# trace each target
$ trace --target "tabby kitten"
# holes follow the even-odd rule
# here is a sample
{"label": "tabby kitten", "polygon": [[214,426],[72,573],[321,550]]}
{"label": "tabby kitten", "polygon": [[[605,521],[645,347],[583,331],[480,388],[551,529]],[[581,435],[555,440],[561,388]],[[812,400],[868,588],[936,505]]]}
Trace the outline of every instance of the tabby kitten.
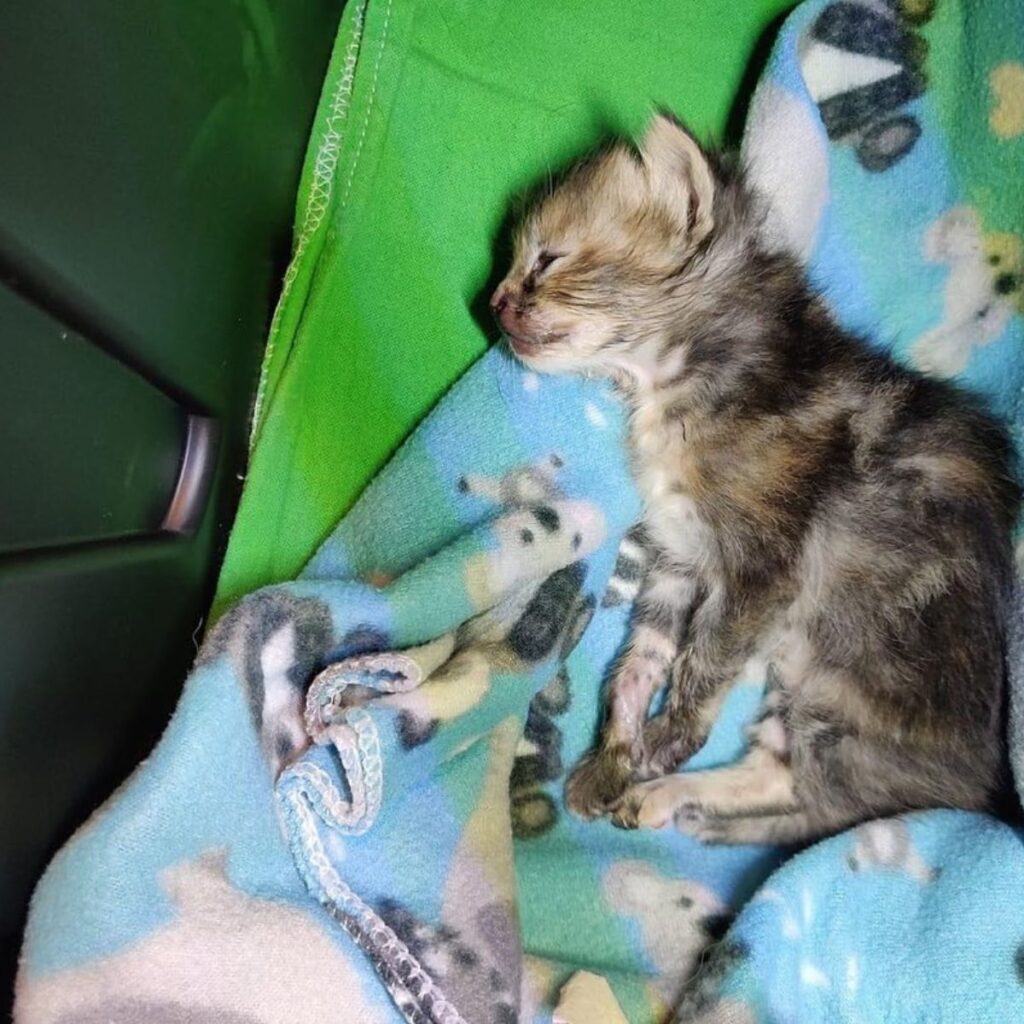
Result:
{"label": "tabby kitten", "polygon": [[[1004,623],[1018,495],[1005,431],[957,389],[900,367],[841,328],[811,289],[801,265],[765,242],[757,202],[743,182],[669,117],[658,116],[638,148],[616,145],[578,167],[531,210],[519,229],[513,266],[491,300],[512,351],[536,371],[607,375],[619,383],[631,409],[631,444],[653,558],[637,600],[629,643],[611,678],[606,720],[598,747],[577,766],[566,788],[569,807],[584,818],[608,814],[622,827],[661,826],[672,819],[695,836],[715,842],[792,842],[837,831],[862,820],[920,807],[990,808],[1003,780]],[[769,686],[745,756],[729,768],[670,774],[703,744],[729,686],[752,655],[771,662]],[[668,681],[665,711],[648,719],[650,699]]]}

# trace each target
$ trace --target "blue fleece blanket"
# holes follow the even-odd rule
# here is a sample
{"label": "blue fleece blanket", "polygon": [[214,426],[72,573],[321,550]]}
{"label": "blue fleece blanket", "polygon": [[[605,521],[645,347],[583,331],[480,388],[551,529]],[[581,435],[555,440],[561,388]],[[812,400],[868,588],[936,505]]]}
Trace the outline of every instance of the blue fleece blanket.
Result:
{"label": "blue fleece blanket", "polygon": [[[223,618],[206,642],[168,730],[153,754],[56,857],[35,893],[17,988],[17,1020],[26,1024],[66,1022],[470,1022],[551,1021],[561,984],[581,967],[606,978],[628,1020],[773,1021],[1004,1021],[1024,1019],[1024,847],[1021,832],[984,816],[938,810],[867,824],[803,851],[703,847],[678,832],[625,833],[568,818],[560,796],[566,768],[593,742],[604,674],[622,642],[644,555],[629,532],[640,510],[625,459],[622,407],[603,385],[531,375],[495,349],[474,367],[395,457],[296,582],[256,592]],[[810,0],[788,20],[753,102],[744,146],[754,182],[772,199],[776,239],[802,254],[837,315],[914,364],[981,389],[1020,436],[1022,387],[1024,10],[1004,4]],[[726,763],[742,750],[742,727],[757,706],[766,666],[749,664],[692,767]],[[1020,676],[1015,674],[1012,745],[1017,765],[1022,755]],[[614,1020],[616,1009],[565,1009],[565,1020]]]}

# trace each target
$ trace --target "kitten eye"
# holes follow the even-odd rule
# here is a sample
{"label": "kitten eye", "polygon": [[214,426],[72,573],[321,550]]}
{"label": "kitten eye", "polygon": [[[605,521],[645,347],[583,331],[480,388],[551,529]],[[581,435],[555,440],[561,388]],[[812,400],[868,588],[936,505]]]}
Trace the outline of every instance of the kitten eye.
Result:
{"label": "kitten eye", "polygon": [[530,272],[532,276],[538,276],[544,273],[554,262],[562,257],[562,254],[548,252],[543,250],[538,256]]}

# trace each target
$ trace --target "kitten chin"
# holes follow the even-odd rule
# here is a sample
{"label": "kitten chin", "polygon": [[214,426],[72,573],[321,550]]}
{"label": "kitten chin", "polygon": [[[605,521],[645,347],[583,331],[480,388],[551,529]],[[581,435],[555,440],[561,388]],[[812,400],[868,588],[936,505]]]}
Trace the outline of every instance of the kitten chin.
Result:
{"label": "kitten chin", "polygon": [[[901,367],[840,327],[811,289],[797,260],[762,243],[761,214],[741,178],[669,116],[659,116],[636,149],[617,144],[577,167],[527,214],[517,234],[513,264],[491,301],[499,320],[535,371],[610,375],[627,395],[635,476],[644,497],[650,568],[635,602],[631,639],[609,682],[607,719],[599,744],[568,782],[569,806],[582,816],[609,815],[622,826],[676,824],[707,842],[798,842],[868,819],[920,807],[992,808],[1005,781],[1003,664],[1007,590],[1011,576],[1010,532],[1020,505],[1011,446],[1005,431],[962,391]],[[771,663],[770,683],[744,759],[727,768],[688,775],[668,775],[703,744],[725,694],[751,656]],[[668,685],[664,712],[646,718],[654,693]]]}

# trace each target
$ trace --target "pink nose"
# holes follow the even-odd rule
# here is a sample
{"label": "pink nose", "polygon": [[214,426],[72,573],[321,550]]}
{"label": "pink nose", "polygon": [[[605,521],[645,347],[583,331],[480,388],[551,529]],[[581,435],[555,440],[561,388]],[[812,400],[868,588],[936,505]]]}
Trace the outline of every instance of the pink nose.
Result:
{"label": "pink nose", "polygon": [[491,309],[496,315],[500,315],[506,308],[509,301],[508,294],[504,285],[499,285],[491,297],[490,302]]}
{"label": "pink nose", "polygon": [[509,291],[505,285],[500,285],[491,298],[490,305],[503,330],[509,334],[519,333],[522,329],[521,318],[522,314],[515,296]]}

